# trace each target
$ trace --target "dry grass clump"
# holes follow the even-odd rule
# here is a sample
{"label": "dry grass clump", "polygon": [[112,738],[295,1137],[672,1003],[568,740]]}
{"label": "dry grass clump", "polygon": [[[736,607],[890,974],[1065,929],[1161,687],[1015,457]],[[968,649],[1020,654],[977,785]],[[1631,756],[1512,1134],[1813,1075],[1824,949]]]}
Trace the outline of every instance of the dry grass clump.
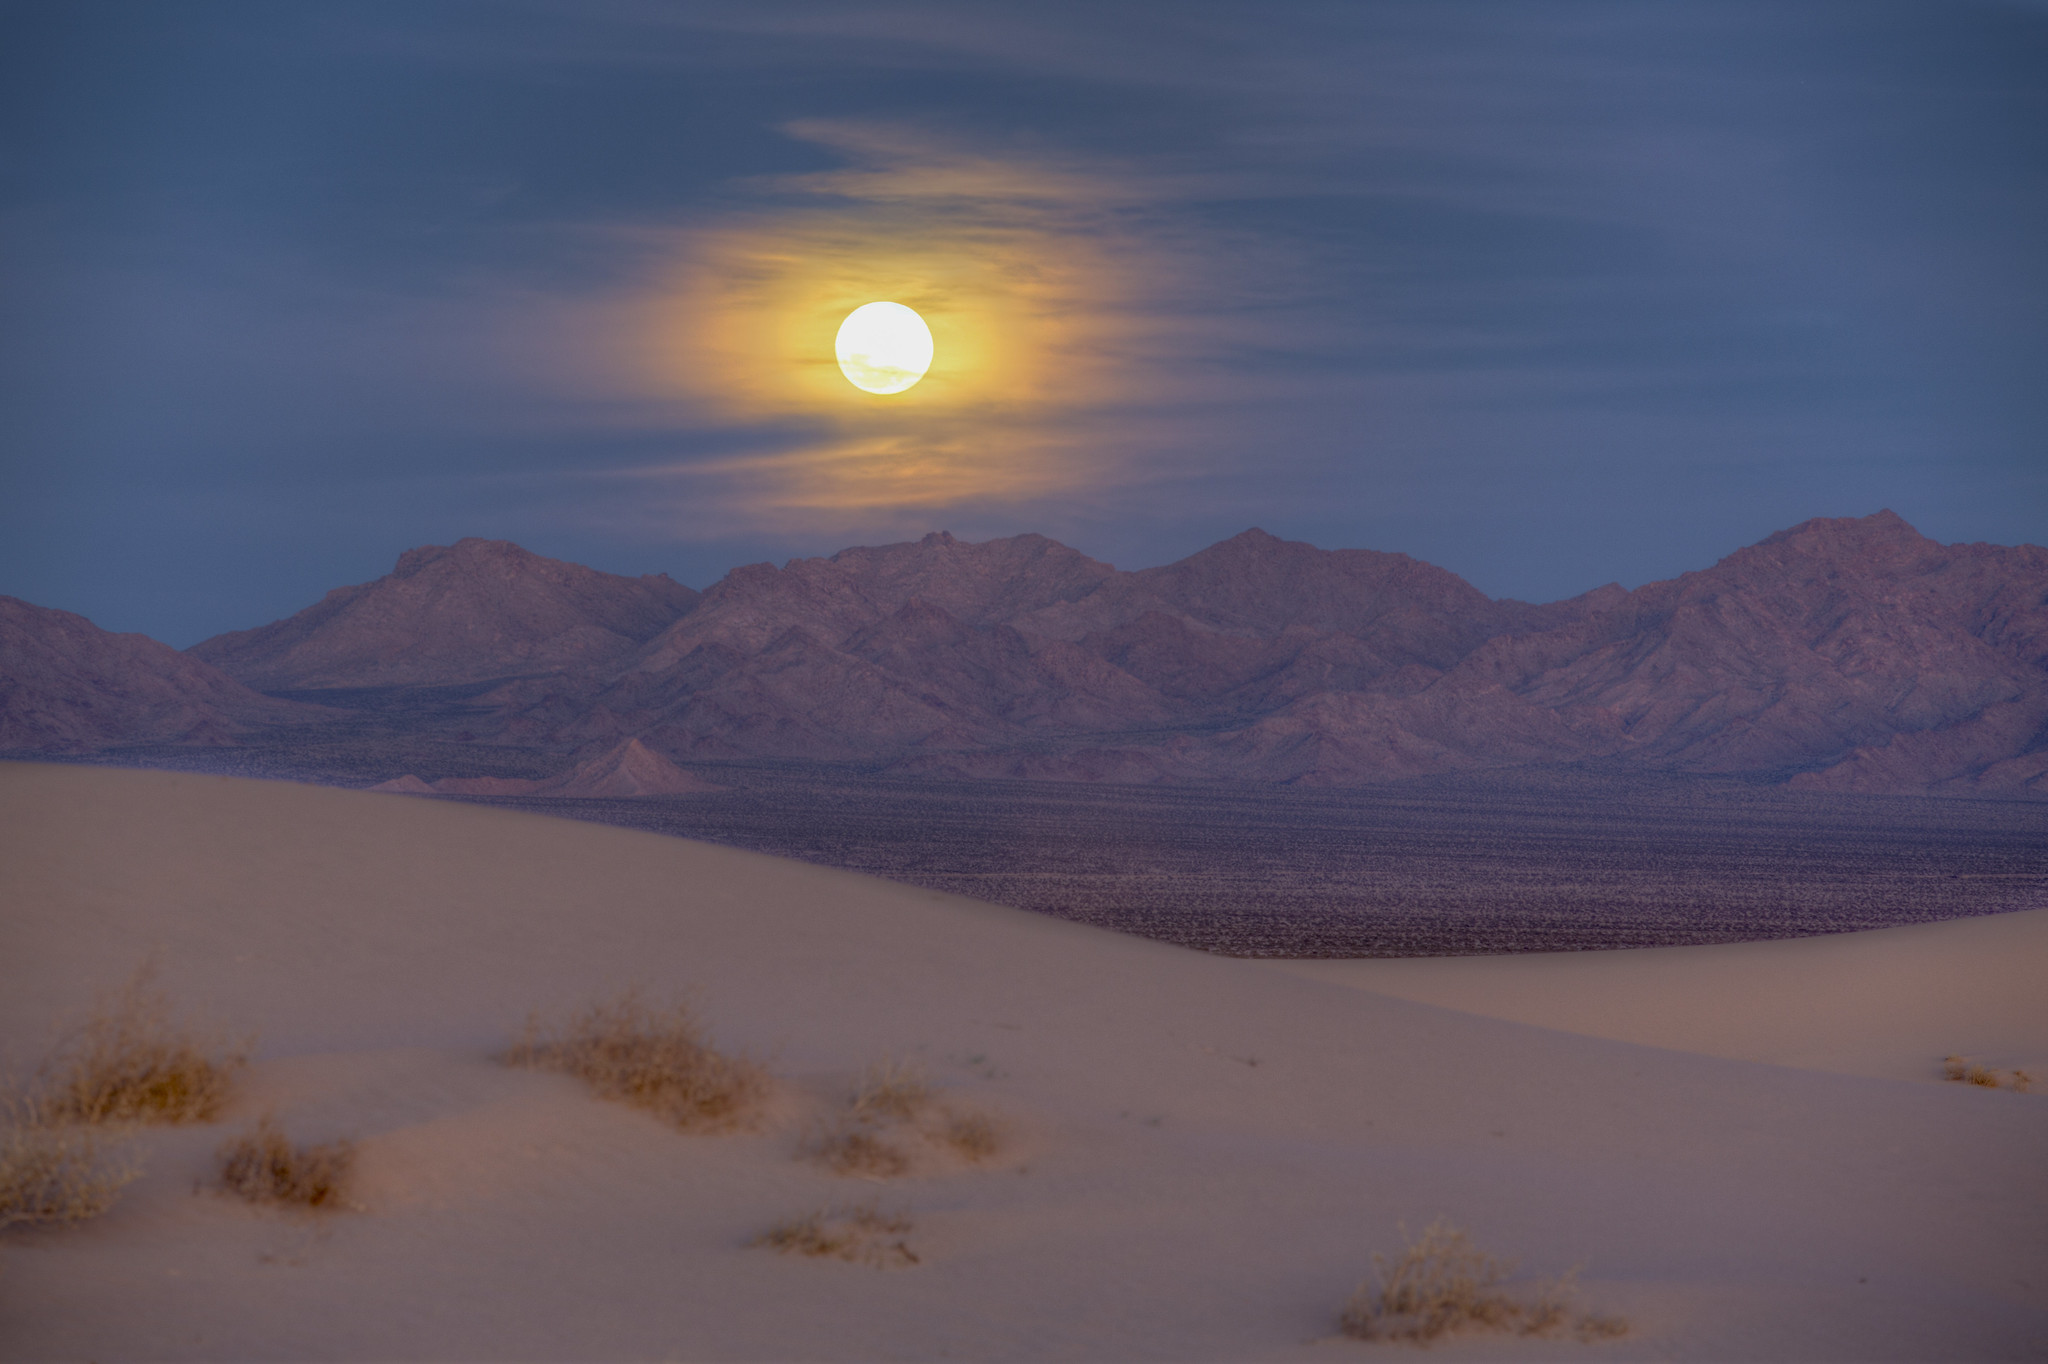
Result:
{"label": "dry grass clump", "polygon": [[311,1146],[295,1146],[268,1115],[253,1130],[227,1142],[219,1150],[221,1187],[251,1202],[330,1211],[346,1207],[346,1192],[354,1161],[354,1146],[347,1141]]}
{"label": "dry grass clump", "polygon": [[920,1263],[920,1258],[904,1240],[913,1225],[905,1216],[882,1214],[872,1206],[840,1210],[823,1209],[779,1225],[755,1238],[751,1244],[770,1247],[779,1253],[816,1257],[832,1257],[882,1268]]}
{"label": "dry grass clump", "polygon": [[949,1112],[938,1134],[941,1142],[970,1163],[979,1163],[993,1157],[1001,1148],[1001,1132],[997,1125],[985,1115],[973,1112]]}
{"label": "dry grass clump", "polygon": [[910,1158],[897,1146],[885,1140],[871,1128],[857,1122],[843,1122],[825,1129],[810,1144],[808,1153],[837,1174],[870,1179],[888,1179],[908,1173]]}
{"label": "dry grass clump", "polygon": [[769,1092],[768,1073],[760,1063],[715,1051],[687,1006],[678,1002],[661,1011],[644,1004],[637,991],[629,990],[613,1001],[595,1004],[559,1028],[546,1027],[530,1016],[521,1040],[506,1054],[507,1064],[569,1073],[586,1081],[599,1095],[644,1108],[688,1131],[713,1131],[745,1126],[756,1118]]}
{"label": "dry grass clump", "polygon": [[0,1229],[17,1224],[79,1222],[99,1215],[109,1209],[120,1189],[140,1176],[139,1165],[124,1156],[108,1156],[91,1132],[52,1128],[33,1110],[21,1109],[10,1115],[11,1121],[0,1133]]}
{"label": "dry grass clump", "polygon": [[862,1075],[848,1104],[850,1114],[856,1121],[871,1122],[906,1121],[913,1119],[930,1104],[933,1094],[922,1068],[913,1063],[898,1061],[886,1061],[869,1067]]}
{"label": "dry grass clump", "polygon": [[1971,1062],[1959,1055],[1950,1055],[1943,1062],[1943,1075],[1946,1080],[1990,1088],[1998,1088],[2005,1085],[2018,1092],[2026,1092],[2031,1088],[2032,1076],[2025,1070],[2016,1069],[2010,1072],[2002,1072]]}
{"label": "dry grass clump", "polygon": [[907,1173],[914,1162],[900,1141],[948,1150],[974,1164],[994,1156],[1002,1145],[999,1126],[985,1115],[941,1105],[923,1070],[911,1062],[886,1061],[864,1071],[847,1100],[845,1110],[806,1144],[805,1153],[839,1174],[872,1179],[887,1179]]}
{"label": "dry grass clump", "polygon": [[234,1072],[246,1063],[246,1049],[231,1048],[217,1038],[196,1033],[174,1021],[168,997],[152,983],[153,970],[145,965],[122,989],[102,998],[88,1019],[41,1068],[38,1085],[43,1119],[50,1123],[100,1124],[134,1122],[182,1123],[211,1121],[225,1102]]}
{"label": "dry grass clump", "polygon": [[1343,1334],[1359,1339],[1404,1341],[1425,1346],[1448,1334],[1469,1330],[1507,1331],[1526,1336],[1549,1336],[1568,1331],[1581,1341],[1611,1339],[1627,1332],[1625,1320],[1572,1312],[1573,1273],[1540,1286],[1533,1301],[1513,1298],[1498,1289],[1514,1266],[1475,1248],[1464,1232],[1437,1221],[1393,1260],[1374,1254],[1375,1275],[1354,1294],[1341,1316]]}

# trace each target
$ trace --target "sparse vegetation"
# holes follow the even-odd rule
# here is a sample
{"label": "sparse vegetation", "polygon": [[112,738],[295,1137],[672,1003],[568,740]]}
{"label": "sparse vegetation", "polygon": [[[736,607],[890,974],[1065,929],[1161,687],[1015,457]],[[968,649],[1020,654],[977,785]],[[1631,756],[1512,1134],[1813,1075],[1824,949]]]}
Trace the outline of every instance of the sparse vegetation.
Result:
{"label": "sparse vegetation", "polygon": [[973,1163],[979,1163],[993,1157],[1001,1148],[1001,1133],[994,1121],[981,1113],[953,1111],[947,1114],[939,1133],[941,1141],[958,1155]]}
{"label": "sparse vegetation", "polygon": [[989,1159],[1002,1147],[1000,1129],[994,1121],[979,1113],[943,1105],[921,1067],[909,1062],[891,1060],[871,1066],[859,1077],[838,1120],[824,1126],[805,1145],[805,1153],[839,1174],[871,1179],[887,1179],[907,1173],[914,1162],[902,1142],[948,1150],[973,1164]]}
{"label": "sparse vegetation", "polygon": [[1989,1088],[2008,1087],[2018,1092],[2030,1091],[2033,1078],[2030,1073],[2022,1069],[2003,1072],[1972,1062],[1959,1055],[1950,1055],[1943,1061],[1943,1075],[1946,1080]]}
{"label": "sparse vegetation", "polygon": [[899,1147],[885,1140],[872,1128],[857,1121],[848,1121],[826,1128],[809,1145],[810,1154],[837,1174],[870,1179],[886,1179],[902,1175],[910,1169],[910,1159]]}
{"label": "sparse vegetation", "polygon": [[44,1063],[37,1086],[43,1121],[53,1124],[164,1123],[206,1122],[216,1118],[229,1093],[233,1074],[246,1062],[246,1052],[176,1022],[167,996],[153,984],[153,968],[145,966],[121,989],[103,997],[85,1023]]}
{"label": "sparse vegetation", "polygon": [[347,1207],[346,1194],[355,1154],[353,1145],[346,1141],[312,1146],[295,1146],[268,1115],[251,1131],[224,1143],[219,1152],[221,1185],[225,1190],[252,1202],[326,1211]]}
{"label": "sparse vegetation", "polygon": [[841,1210],[823,1209],[771,1228],[752,1242],[784,1254],[834,1258],[881,1267],[917,1264],[921,1260],[905,1240],[913,1224],[904,1216],[883,1214],[872,1206]]}
{"label": "sparse vegetation", "polygon": [[1535,1287],[1533,1298],[1512,1297],[1500,1288],[1514,1266],[1476,1248],[1463,1231],[1437,1221],[1393,1259],[1374,1254],[1375,1276],[1355,1293],[1340,1318],[1344,1334],[1358,1339],[1403,1341],[1425,1346],[1447,1335],[1468,1330],[1511,1332],[1526,1336],[1548,1336],[1568,1332],[1584,1342],[1610,1339],[1625,1334],[1628,1325],[1618,1318],[1575,1313],[1569,1304],[1574,1290],[1574,1274]]}
{"label": "sparse vegetation", "polygon": [[933,1097],[931,1088],[921,1067],[909,1062],[887,1061],[869,1067],[863,1074],[849,1102],[850,1115],[857,1121],[868,1122],[906,1121],[913,1119],[928,1106]]}
{"label": "sparse vegetation", "polygon": [[23,1105],[11,1112],[6,1126],[0,1129],[0,1229],[17,1224],[78,1222],[103,1214],[112,1204],[120,1189],[140,1176],[140,1166],[124,1155],[107,1153],[94,1132],[50,1126],[41,1113]]}
{"label": "sparse vegetation", "polygon": [[721,1131],[750,1124],[769,1094],[768,1072],[758,1062],[715,1051],[688,1007],[678,1002],[660,1011],[645,1004],[636,991],[629,990],[617,999],[593,1005],[560,1028],[546,1027],[530,1016],[523,1036],[504,1058],[510,1065],[565,1072],[585,1080],[599,1095],[646,1109],[688,1131]]}

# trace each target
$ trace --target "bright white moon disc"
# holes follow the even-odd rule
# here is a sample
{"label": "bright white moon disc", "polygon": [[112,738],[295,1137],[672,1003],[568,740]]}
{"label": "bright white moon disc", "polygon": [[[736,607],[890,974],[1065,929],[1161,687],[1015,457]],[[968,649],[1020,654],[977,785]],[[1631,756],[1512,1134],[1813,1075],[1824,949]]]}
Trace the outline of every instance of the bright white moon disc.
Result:
{"label": "bright white moon disc", "polygon": [[870,302],[854,310],[842,323],[835,340],[835,354],[843,373],[854,386],[873,394],[895,394],[912,387],[927,373],[933,358],[933,338],[923,319],[911,308],[892,302]]}

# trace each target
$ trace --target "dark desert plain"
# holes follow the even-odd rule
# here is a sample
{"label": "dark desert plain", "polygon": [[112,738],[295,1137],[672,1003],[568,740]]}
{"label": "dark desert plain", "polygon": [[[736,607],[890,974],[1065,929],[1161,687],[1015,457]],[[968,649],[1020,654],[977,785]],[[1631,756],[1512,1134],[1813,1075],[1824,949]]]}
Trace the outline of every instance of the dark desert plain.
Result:
{"label": "dark desert plain", "polygon": [[2048,274],[2048,9],[2034,1],[1041,5],[42,0],[0,6],[0,1360],[1482,1359],[2048,1359]]}

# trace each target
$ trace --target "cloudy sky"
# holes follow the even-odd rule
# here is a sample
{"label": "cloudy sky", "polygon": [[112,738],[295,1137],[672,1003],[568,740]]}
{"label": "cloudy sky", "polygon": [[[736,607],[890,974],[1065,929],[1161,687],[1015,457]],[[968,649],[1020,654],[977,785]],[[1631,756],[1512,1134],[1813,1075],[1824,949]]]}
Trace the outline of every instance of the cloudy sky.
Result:
{"label": "cloudy sky", "polygon": [[[1941,540],[2048,541],[2048,5],[2029,3],[1360,0],[1338,4],[706,4],[645,0],[240,4],[0,0],[0,591],[182,644],[296,611],[330,587],[377,577],[403,548],[481,534],[622,573],[662,570],[701,588],[733,566],[948,530],[971,539],[1038,530],[1127,569],[1170,561],[1251,525],[1325,546],[1403,550],[1461,573],[1490,594],[1542,600],[1677,574],[1804,518],[1893,509]],[[831,335],[848,308],[881,297],[919,308],[938,342],[930,377],[896,399],[862,395],[837,374]]]}

